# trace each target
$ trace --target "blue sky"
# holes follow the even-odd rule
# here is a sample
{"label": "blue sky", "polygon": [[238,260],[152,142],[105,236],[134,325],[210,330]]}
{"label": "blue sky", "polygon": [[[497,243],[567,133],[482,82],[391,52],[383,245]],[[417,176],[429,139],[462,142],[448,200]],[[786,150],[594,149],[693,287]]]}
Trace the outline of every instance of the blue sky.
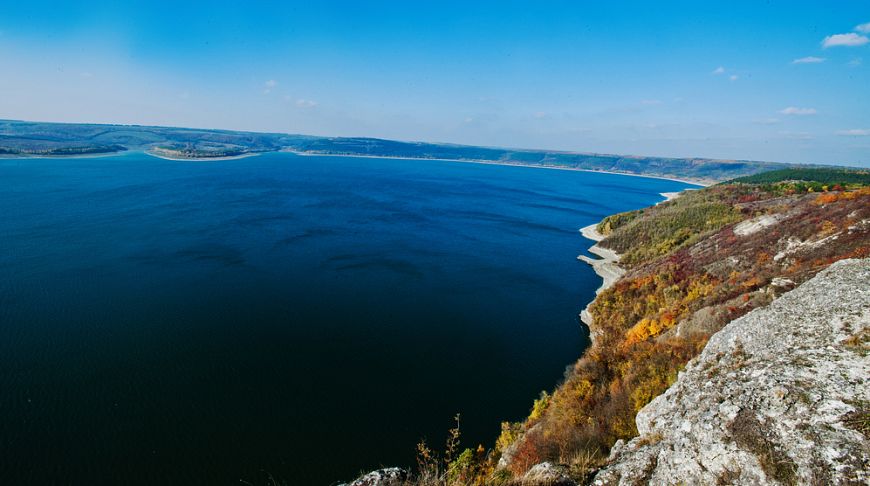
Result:
{"label": "blue sky", "polygon": [[194,2],[173,1],[53,2],[0,0],[0,118],[54,121],[150,124],[350,136],[629,154],[731,158],[870,165],[870,2],[747,1],[743,2],[426,2]]}

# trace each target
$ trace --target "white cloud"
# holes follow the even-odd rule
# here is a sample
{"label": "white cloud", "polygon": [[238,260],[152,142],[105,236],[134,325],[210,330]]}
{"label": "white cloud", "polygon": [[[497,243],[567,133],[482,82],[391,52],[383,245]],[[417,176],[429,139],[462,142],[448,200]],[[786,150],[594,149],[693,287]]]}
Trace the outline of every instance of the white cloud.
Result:
{"label": "white cloud", "polygon": [[837,135],[848,136],[870,136],[870,129],[851,129],[847,130],[837,131]]}
{"label": "white cloud", "polygon": [[729,75],[729,80],[733,82],[739,79],[739,76],[737,75],[731,75],[730,77]]}
{"label": "white cloud", "polygon": [[660,105],[664,103],[660,100],[655,99],[651,99],[649,100],[642,100],[641,103],[642,105],[646,105],[650,106],[655,105]]}
{"label": "white cloud", "polygon": [[847,63],[848,66],[852,67],[856,67],[861,65],[862,63],[862,59],[860,58],[854,58]]}
{"label": "white cloud", "polygon": [[276,80],[272,79],[268,79],[264,84],[264,88],[263,92],[264,94],[268,94],[272,92],[273,88],[277,87],[279,83]]}
{"label": "white cloud", "polygon": [[822,63],[827,59],[813,56],[809,56],[807,57],[800,58],[792,61],[792,64],[809,64]]}
{"label": "white cloud", "polygon": [[296,106],[303,108],[312,108],[317,106],[318,104],[316,101],[304,99],[298,99],[296,102]]}
{"label": "white cloud", "polygon": [[847,33],[845,34],[837,34],[826,37],[822,42],[823,49],[836,46],[860,46],[870,42],[870,38],[853,33]]}
{"label": "white cloud", "polygon": [[79,73],[80,77],[85,78],[91,78],[93,77],[93,73],[85,71],[86,72],[83,72]]}
{"label": "white cloud", "polygon": [[870,22],[866,22],[868,23],[861,24],[856,26],[855,29],[856,31],[864,33],[870,33]]}
{"label": "white cloud", "polygon": [[716,75],[720,75],[725,73],[725,68],[721,66],[712,71],[712,74]]}
{"label": "white cloud", "polygon": [[817,110],[813,108],[788,107],[780,111],[780,113],[786,115],[793,115],[800,116],[813,115],[817,114]]}

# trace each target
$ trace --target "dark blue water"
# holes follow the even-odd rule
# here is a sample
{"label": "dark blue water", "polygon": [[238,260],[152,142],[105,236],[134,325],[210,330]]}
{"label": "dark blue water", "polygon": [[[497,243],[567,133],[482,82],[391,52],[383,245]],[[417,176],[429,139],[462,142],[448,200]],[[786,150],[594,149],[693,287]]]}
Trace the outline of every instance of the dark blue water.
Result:
{"label": "dark blue water", "polygon": [[588,343],[577,316],[601,281],[575,257],[591,244],[576,231],[608,214],[655,203],[663,192],[687,187],[677,182],[613,175],[446,162],[295,156],[287,153],[208,163],[172,162],[136,153],[111,158],[0,161],[0,484],[241,484],[240,479],[261,485],[268,473],[291,484],[328,484],[380,465],[411,465],[417,440],[441,444],[454,413],[461,413],[465,445],[492,444],[502,420],[523,418],[539,390],[552,388]]}

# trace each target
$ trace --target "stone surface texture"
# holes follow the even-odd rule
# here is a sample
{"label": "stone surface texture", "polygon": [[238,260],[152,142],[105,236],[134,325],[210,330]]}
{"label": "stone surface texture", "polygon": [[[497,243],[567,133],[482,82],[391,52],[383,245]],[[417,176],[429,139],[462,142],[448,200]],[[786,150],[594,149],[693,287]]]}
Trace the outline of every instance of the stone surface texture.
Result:
{"label": "stone surface texture", "polygon": [[609,464],[596,475],[595,485],[668,484],[870,484],[870,441],[866,437],[870,399],[870,259],[840,261],[768,305],[733,321],[712,337],[700,356],[691,361],[672,386],[640,411],[636,419],[640,436],[624,444],[620,442],[612,450]]}

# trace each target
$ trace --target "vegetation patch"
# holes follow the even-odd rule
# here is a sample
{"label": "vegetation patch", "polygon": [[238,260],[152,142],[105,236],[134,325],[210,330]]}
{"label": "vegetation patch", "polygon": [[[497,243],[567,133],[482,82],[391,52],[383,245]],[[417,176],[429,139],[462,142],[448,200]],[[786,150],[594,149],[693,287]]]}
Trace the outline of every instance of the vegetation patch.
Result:
{"label": "vegetation patch", "polygon": [[866,437],[864,438],[870,438],[870,402],[863,401],[851,404],[855,407],[854,411],[846,415],[843,422],[848,427],[858,431]]}
{"label": "vegetation patch", "polygon": [[728,224],[743,220],[744,216],[732,206],[722,201],[715,190],[690,191],[680,197],[652,208],[614,215],[604,219],[598,226],[599,232],[609,236],[600,244],[622,254],[621,262],[630,266],[654,259],[696,242],[706,234],[716,231]]}
{"label": "vegetation patch", "polygon": [[764,432],[770,428],[759,421],[753,412],[744,408],[739,412],[735,418],[728,426],[729,432],[738,446],[753,453],[757,458],[764,472],[771,478],[788,485],[796,484],[797,465],[773,443]]}
{"label": "vegetation patch", "polygon": [[870,171],[835,168],[786,168],[737,178],[728,182],[731,183],[754,184],[771,184],[789,181],[796,181],[823,184],[831,187],[838,185],[845,187],[852,185],[870,185]]}

